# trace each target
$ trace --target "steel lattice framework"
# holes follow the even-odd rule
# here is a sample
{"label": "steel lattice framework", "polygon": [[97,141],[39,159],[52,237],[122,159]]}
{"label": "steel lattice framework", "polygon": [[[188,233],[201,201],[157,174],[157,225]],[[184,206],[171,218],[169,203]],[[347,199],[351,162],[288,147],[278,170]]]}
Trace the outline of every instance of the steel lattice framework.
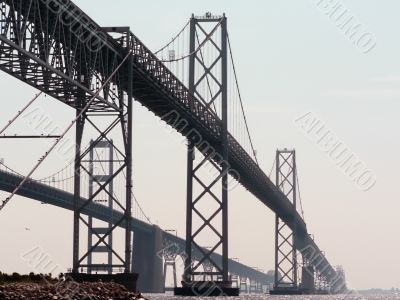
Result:
{"label": "steel lattice framework", "polygon": [[[117,73],[110,84],[106,84],[103,90],[104,97],[117,105],[117,109],[111,110],[109,108],[103,109],[95,107],[87,112],[76,124],[75,186],[74,191],[75,198],[74,225],[73,273],[78,273],[80,268],[94,269],[102,267],[102,264],[98,265],[90,263],[90,255],[103,245],[114,256],[118,259],[119,263],[108,265],[109,269],[117,268],[124,269],[124,273],[131,273],[131,232],[126,228],[125,233],[125,254],[119,253],[105,239],[112,240],[112,234],[118,227],[120,223],[126,223],[128,229],[132,213],[132,103],[133,99],[132,90],[132,84],[128,85],[128,92],[123,91],[118,85],[119,81],[132,82],[133,78],[132,67],[132,54],[126,63],[128,72],[126,74]],[[98,240],[82,255],[80,251],[79,239],[80,235],[80,223],[86,225],[90,232],[91,226],[81,215],[82,210],[102,192],[109,196],[109,205],[119,207],[123,212],[123,217],[117,222],[103,232],[93,232]],[[124,162],[116,169],[112,168],[106,179],[100,179],[88,170],[84,163],[94,148],[98,146],[107,141],[112,147],[111,151],[119,152]],[[121,199],[117,199],[109,188],[113,180],[126,171],[126,191],[124,204]],[[85,172],[93,179],[92,192],[85,204],[80,205],[81,193],[81,172]],[[81,151],[82,139],[86,123],[91,125],[98,133],[97,139],[90,143],[88,149]],[[110,29],[118,36],[117,40],[128,54],[129,51],[130,31],[126,28]],[[119,148],[110,140],[110,135],[117,127],[121,128],[123,144],[123,148]],[[79,75],[82,81],[92,78],[87,84],[89,89],[95,82],[94,90],[98,90],[100,86],[104,86],[104,82],[92,79],[97,78],[86,71],[85,75]],[[79,108],[85,106],[85,96],[81,90],[76,99],[80,102],[81,107],[76,107],[77,113],[81,112]],[[98,120],[101,116],[102,128]],[[108,80],[110,76],[104,79]]]}
{"label": "steel lattice framework", "polygon": [[[88,216],[88,249],[89,253],[88,258],[88,273],[92,273],[94,271],[105,271],[112,275],[113,267],[113,233],[108,234],[107,245],[94,247],[94,241],[109,231],[114,225],[109,221],[106,226],[97,224],[95,218]],[[114,173],[114,149],[112,141],[99,141],[95,147],[92,147],[89,156],[89,171],[91,175],[89,178],[89,197],[93,196],[96,185],[105,183]],[[112,194],[114,197],[114,181],[110,181],[108,185],[104,188],[107,192],[102,195],[103,197],[98,196],[92,201],[107,206],[111,211],[113,208],[113,199]],[[101,253],[107,255],[107,264],[93,265],[94,253]],[[110,215],[110,220],[112,220],[112,215]],[[105,152],[105,155],[101,155]]]}
{"label": "steel lattice framework", "polygon": [[[222,160],[226,163],[218,164],[214,161],[217,153],[211,149],[202,155],[201,159],[195,162],[195,145],[189,138],[187,157],[187,201],[186,248],[187,258],[185,264],[185,278],[186,284],[199,278],[214,278],[222,277],[224,281],[228,282],[228,218],[227,214],[228,188],[228,180],[227,113],[227,26],[226,16],[220,17],[200,18],[192,16],[190,23],[190,51],[191,55],[189,61],[189,92],[203,100],[209,109],[217,116],[216,102],[220,104],[222,130],[219,141],[221,149],[223,149]],[[207,41],[215,48],[217,53],[207,65],[201,51],[195,51],[196,45],[200,45]],[[210,90],[211,97],[208,101],[199,90],[199,85],[208,80],[212,80],[217,83],[218,88],[214,91]],[[209,237],[211,245],[207,252],[203,251],[198,239],[204,231]],[[195,264],[192,258],[193,246],[201,251],[203,255]],[[216,261],[210,256],[220,248],[222,248],[222,261]],[[201,204],[205,203],[211,208],[210,201],[217,205],[210,211],[201,209]],[[195,216],[200,219],[200,223],[197,227],[192,223]],[[217,40],[216,30],[221,31],[221,40]],[[209,177],[214,176],[209,184],[205,177]],[[216,69],[221,69],[221,76],[217,75]],[[201,174],[202,170],[206,170],[207,176]],[[214,24],[209,28],[203,25]],[[208,266],[202,270],[198,270],[203,266]],[[211,165],[212,171],[207,172]],[[215,222],[217,217],[221,222]],[[214,241],[210,236],[215,236]],[[194,190],[197,184],[198,189]]]}
{"label": "steel lattice framework", "polygon": [[[1,16],[0,21],[0,66],[2,70],[43,91],[75,109],[78,117],[82,111],[85,112],[76,122],[75,191],[73,254],[73,272],[78,273],[80,268],[96,267],[86,262],[90,255],[97,247],[104,244],[120,261],[118,267],[125,268],[125,273],[130,273],[131,266],[130,231],[126,230],[126,247],[124,256],[115,252],[106,240],[121,222],[129,223],[131,214],[131,118],[132,84],[126,92],[121,89],[122,83],[132,82],[132,56],[119,72],[115,73],[116,68],[121,64],[128,51],[130,36],[129,32],[119,40],[106,39],[105,33],[100,34],[93,30],[93,22],[89,19],[71,15],[71,7],[63,2],[31,0],[33,1],[0,1]],[[84,204],[80,203],[81,195],[81,172],[91,174],[90,170],[82,162],[101,141],[110,141],[108,134],[119,125],[122,130],[123,149],[113,146],[125,160],[121,167],[113,172],[105,182],[99,182],[94,178],[96,185],[92,194]],[[79,241],[81,223],[90,228],[90,224],[81,215],[82,211],[102,191],[108,193],[115,204],[120,206],[125,213],[119,221],[102,234],[95,233],[99,240],[81,255]],[[126,202],[122,203],[108,192],[107,187],[124,169],[127,174],[127,185]],[[82,140],[85,124],[89,124],[100,135],[86,149],[82,149]],[[98,124],[98,117],[107,117],[107,124],[101,128]],[[90,105],[87,110],[83,110],[100,88],[101,92]],[[120,46],[123,50],[119,52],[113,50],[108,43]],[[82,26],[79,22],[86,22]]]}
{"label": "steel lattice framework", "polygon": [[[274,288],[278,290],[287,288],[292,289],[297,289],[298,285],[297,260],[297,252],[295,244],[295,229],[293,230],[276,214],[275,235],[275,277]],[[296,210],[297,200],[297,194],[296,175],[297,171],[296,166],[296,154],[295,150],[277,150],[276,155],[276,184],[277,186],[293,204],[293,210]]]}
{"label": "steel lattice framework", "polygon": [[[74,202],[73,195],[67,192],[55,188],[39,182],[32,181],[23,186],[18,192],[18,195],[29,198],[36,201],[73,211]],[[110,222],[109,216],[113,215],[112,223],[117,222],[122,215],[120,211],[115,210],[111,211],[107,206],[91,203],[85,209],[83,213],[105,222]],[[262,282],[268,281],[269,277],[263,273],[236,261],[229,260],[230,271],[239,274],[244,277],[249,278],[255,278]],[[23,179],[19,175],[2,170],[0,170],[0,190],[9,192]],[[173,248],[168,249],[178,254],[184,261],[185,240],[176,236],[168,232],[163,232],[166,245],[173,245]],[[133,217],[131,223],[131,231],[138,232],[143,234],[152,232],[153,226]],[[200,255],[197,250],[194,256]],[[124,222],[119,227],[125,227]],[[217,257],[221,255],[213,254]]]}
{"label": "steel lattice framework", "polygon": [[[230,168],[229,173],[254,195],[276,213],[293,231],[296,223],[296,249],[309,249],[303,253],[313,263],[312,257],[322,254],[315,242],[310,238],[305,224],[300,215],[294,211],[291,203],[283,193],[279,191],[240,144],[228,132],[225,146],[221,143],[224,133],[223,122],[210,108],[206,103],[191,93],[140,40],[131,33],[123,34],[119,37],[113,37],[77,7],[72,1],[52,0],[0,0],[0,70],[5,72],[74,108],[78,111],[95,95],[96,87],[101,87],[131,50],[132,56],[111,79],[90,107],[84,119],[79,122],[77,127],[81,129],[84,122],[96,125],[95,121],[96,115],[107,114],[116,118],[109,128],[122,127],[124,145],[120,152],[124,154],[125,166],[128,176],[127,189],[131,188],[129,179],[131,175],[127,168],[130,164],[130,144],[129,133],[131,119],[128,113],[132,101],[131,96],[189,139],[199,151],[206,155],[211,147],[221,156],[228,152]],[[333,281],[337,273],[324,256],[316,267],[328,281]],[[129,270],[130,249],[126,246],[125,270]],[[79,219],[79,207],[75,206],[75,224]],[[74,254],[74,270],[79,266],[79,258]],[[130,210],[126,209],[125,223],[129,222],[128,214]],[[81,168],[78,160],[81,155],[77,155],[77,169]],[[89,153],[91,149],[85,149],[82,154]],[[127,193],[127,204],[129,204],[130,193]],[[99,130],[103,133],[110,132],[106,129]],[[203,142],[199,143],[199,134]]]}
{"label": "steel lattice framework", "polygon": [[163,271],[164,269],[163,278],[165,291],[171,290],[172,289],[166,287],[166,279],[167,275],[168,267],[172,267],[173,276],[173,280],[174,284],[173,288],[177,287],[177,277],[176,260],[179,254],[179,249],[176,244],[171,242],[167,239],[164,236],[163,245],[163,251],[162,251],[164,262]]}

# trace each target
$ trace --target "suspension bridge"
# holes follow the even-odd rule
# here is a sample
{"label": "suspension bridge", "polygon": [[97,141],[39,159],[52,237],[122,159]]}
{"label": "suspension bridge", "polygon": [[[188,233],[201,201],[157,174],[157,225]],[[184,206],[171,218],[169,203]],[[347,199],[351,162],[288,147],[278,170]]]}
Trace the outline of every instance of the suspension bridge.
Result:
{"label": "suspension bridge", "polygon": [[[225,15],[215,16],[210,13],[193,17],[166,45],[155,51],[150,50],[126,27],[101,27],[71,1],[51,0],[0,0],[0,69],[40,91],[7,124],[0,132],[1,139],[19,138],[24,139],[44,138],[52,141],[49,148],[26,175],[1,162],[0,189],[10,194],[0,205],[0,213],[6,213],[6,207],[16,194],[73,211],[73,257],[71,276],[77,280],[97,279],[103,276],[112,276],[133,289],[139,272],[138,289],[148,292],[164,292],[165,269],[180,255],[185,263],[181,285],[175,288],[175,294],[235,295],[243,285],[246,290],[260,290],[263,285],[273,282],[273,293],[296,294],[321,290],[342,293],[346,285],[342,270],[334,268],[309,234],[303,217],[299,195],[295,150],[279,149],[275,159],[276,171],[275,184],[260,168],[247,121]],[[134,195],[132,184],[132,125],[132,101],[137,101],[187,139],[187,169],[186,234],[184,240],[152,224]],[[228,208],[229,186],[234,179],[276,214],[275,245],[275,278],[228,258]],[[30,135],[6,135],[7,129],[22,116],[44,93],[76,110],[76,116],[65,130],[56,134]],[[70,130],[75,130],[74,158],[57,172],[41,179],[35,179],[35,173],[64,140]],[[88,242],[82,246],[81,237],[85,234]],[[200,245],[203,240],[209,241],[210,247]]]}

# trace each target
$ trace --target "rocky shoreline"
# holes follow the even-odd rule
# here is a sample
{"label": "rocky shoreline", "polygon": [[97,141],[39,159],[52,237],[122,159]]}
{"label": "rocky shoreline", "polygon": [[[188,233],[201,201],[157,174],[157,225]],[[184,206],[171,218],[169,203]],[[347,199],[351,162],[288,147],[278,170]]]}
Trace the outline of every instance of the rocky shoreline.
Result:
{"label": "rocky shoreline", "polygon": [[144,299],[140,294],[131,292],[121,285],[112,282],[108,283],[99,282],[93,283],[78,283],[70,281],[61,281],[56,283],[13,283],[2,285],[0,285],[0,300],[72,300],[137,300]]}

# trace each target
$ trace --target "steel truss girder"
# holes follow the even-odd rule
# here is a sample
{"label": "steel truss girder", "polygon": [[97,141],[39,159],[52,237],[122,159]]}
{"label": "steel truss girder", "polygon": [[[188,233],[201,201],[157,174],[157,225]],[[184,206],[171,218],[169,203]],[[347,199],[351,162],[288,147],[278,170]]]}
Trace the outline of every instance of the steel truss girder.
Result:
{"label": "steel truss girder", "polygon": [[[106,46],[108,42],[102,34],[92,30],[90,26],[91,20],[82,18],[78,21],[89,23],[79,27],[79,32],[71,31],[71,25],[62,20],[61,14],[66,12],[62,10],[57,14],[53,14],[54,10],[49,3],[57,1],[33,0],[1,0],[0,5],[0,69],[15,77],[69,105],[76,108],[75,98],[79,95],[84,97],[86,103],[95,95],[96,89],[108,78],[122,59],[121,54]],[[115,100],[118,96],[106,91],[113,90],[113,86],[121,83],[126,78],[121,78],[125,72],[118,72],[113,81],[106,86],[105,92],[98,96],[91,107],[90,111],[121,110]],[[103,46],[98,48],[93,48],[100,39]]]}
{"label": "steel truss girder", "polygon": [[[221,98],[221,114],[222,133],[218,143],[223,153],[222,157],[225,163],[221,167],[214,162],[216,153],[212,151],[202,153],[203,157],[195,166],[195,148],[193,143],[189,138],[188,143],[187,166],[187,211],[186,238],[185,281],[190,282],[195,281],[198,275],[204,279],[209,276],[228,282],[228,219],[227,212],[228,188],[227,183],[229,170],[227,166],[228,160],[227,99],[227,37],[226,20],[225,16],[215,20],[215,27],[209,33],[201,26],[202,20],[192,17],[190,24],[190,53],[193,53],[189,60],[189,90],[191,94],[195,95],[205,102],[208,109],[215,108],[215,99]],[[202,50],[195,52],[196,41],[201,44],[197,33],[200,29],[212,42],[220,53],[212,63],[210,67],[206,66],[203,60]],[[198,89],[200,83],[204,80],[208,82],[210,76],[218,84],[219,89],[213,94],[210,89],[210,99],[208,103]],[[212,232],[216,238],[215,244],[211,245],[206,251],[197,241],[199,235],[207,230]],[[200,202],[204,203],[208,196],[216,205],[216,209],[211,212],[203,212],[196,207]],[[199,173],[210,165],[216,174],[211,183],[206,184]],[[217,28],[221,30],[221,40],[219,47],[214,40],[213,34]],[[222,248],[222,261],[215,261],[212,256],[219,248]],[[216,78],[212,70],[220,65],[222,71],[221,78]],[[200,226],[194,231],[193,222],[194,215],[200,219]],[[195,263],[192,255],[194,247],[200,254]],[[201,190],[196,196],[192,185],[196,185]],[[221,219],[221,226],[216,226],[211,222]],[[195,75],[198,68],[202,75],[196,80]],[[214,116],[218,115],[217,110],[212,110]],[[213,188],[219,189],[217,193],[213,192]]]}
{"label": "steel truss girder", "polygon": [[[296,244],[294,231],[276,214],[275,227],[275,276],[274,287],[278,289],[281,288],[298,288],[298,268]],[[286,150],[277,150],[276,155],[276,185],[281,192],[292,202],[294,211],[296,212],[297,193],[296,186],[296,157],[295,150]]]}

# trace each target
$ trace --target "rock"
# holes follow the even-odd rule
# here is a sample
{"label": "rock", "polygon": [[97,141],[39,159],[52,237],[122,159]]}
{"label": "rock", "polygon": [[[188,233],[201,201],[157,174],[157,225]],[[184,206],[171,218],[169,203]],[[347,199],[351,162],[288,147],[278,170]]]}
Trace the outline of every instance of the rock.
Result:
{"label": "rock", "polygon": [[130,292],[124,287],[118,284],[112,282],[110,283],[101,282],[91,283],[75,283],[63,284],[59,282],[51,283],[44,282],[42,283],[16,283],[0,286],[0,300],[4,299],[11,300],[60,300],[64,299],[79,300],[140,300],[145,299],[139,294]]}

